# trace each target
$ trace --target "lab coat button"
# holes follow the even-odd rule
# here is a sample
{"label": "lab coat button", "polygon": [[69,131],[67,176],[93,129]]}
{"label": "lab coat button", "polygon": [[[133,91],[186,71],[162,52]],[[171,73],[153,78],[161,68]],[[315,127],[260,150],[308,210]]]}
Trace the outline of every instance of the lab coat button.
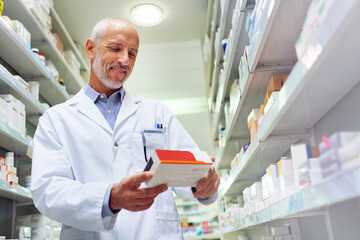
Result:
{"label": "lab coat button", "polygon": [[116,141],[114,144],[115,147],[118,147],[118,143]]}

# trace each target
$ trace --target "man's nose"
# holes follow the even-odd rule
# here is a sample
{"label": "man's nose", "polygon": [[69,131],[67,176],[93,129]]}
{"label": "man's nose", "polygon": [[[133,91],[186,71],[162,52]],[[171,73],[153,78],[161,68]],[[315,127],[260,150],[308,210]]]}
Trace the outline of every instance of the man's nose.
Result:
{"label": "man's nose", "polygon": [[122,51],[118,54],[117,61],[123,65],[129,65],[129,55],[127,51]]}

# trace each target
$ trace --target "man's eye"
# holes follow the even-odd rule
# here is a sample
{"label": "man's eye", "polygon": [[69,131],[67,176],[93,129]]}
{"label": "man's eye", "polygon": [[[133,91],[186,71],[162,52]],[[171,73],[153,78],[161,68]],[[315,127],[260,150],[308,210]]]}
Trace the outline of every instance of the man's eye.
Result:
{"label": "man's eye", "polygon": [[118,51],[120,49],[117,47],[111,47],[109,48],[113,51]]}
{"label": "man's eye", "polygon": [[128,54],[132,57],[136,57],[136,54],[132,53],[130,53]]}

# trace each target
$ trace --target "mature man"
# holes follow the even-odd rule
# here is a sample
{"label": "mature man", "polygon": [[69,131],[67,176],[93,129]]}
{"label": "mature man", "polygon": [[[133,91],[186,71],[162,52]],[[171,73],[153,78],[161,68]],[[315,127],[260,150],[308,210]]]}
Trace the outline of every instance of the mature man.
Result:
{"label": "mature man", "polygon": [[[122,86],[133,70],[139,47],[138,33],[131,23],[121,19],[111,18],[103,20],[96,24],[86,44],[86,53],[91,62],[91,71],[89,84],[71,99],[50,109],[41,118],[34,139],[34,147],[31,188],[35,205],[41,213],[62,223],[61,239],[133,239],[182,239],[181,228],[172,192],[165,184],[147,189],[142,183],[152,177],[151,172],[143,172],[149,153],[155,148],[186,150],[196,150],[198,147],[168,108],[158,102],[133,95],[125,91]],[[204,204],[213,203],[217,196],[217,188],[219,184],[219,179],[213,167],[197,185],[197,190],[194,194],[190,188],[172,188],[180,197],[197,199]],[[145,145],[142,138],[146,138]]]}

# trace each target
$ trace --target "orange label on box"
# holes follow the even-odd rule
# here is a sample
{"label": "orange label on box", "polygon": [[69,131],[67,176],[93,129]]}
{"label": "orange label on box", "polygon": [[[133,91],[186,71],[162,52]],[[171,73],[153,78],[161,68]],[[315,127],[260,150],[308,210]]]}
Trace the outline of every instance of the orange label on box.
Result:
{"label": "orange label on box", "polygon": [[164,150],[156,149],[155,151],[161,163],[176,164],[207,164],[211,165],[213,163],[208,163],[201,161],[197,161],[192,153],[188,151],[165,150]]}

